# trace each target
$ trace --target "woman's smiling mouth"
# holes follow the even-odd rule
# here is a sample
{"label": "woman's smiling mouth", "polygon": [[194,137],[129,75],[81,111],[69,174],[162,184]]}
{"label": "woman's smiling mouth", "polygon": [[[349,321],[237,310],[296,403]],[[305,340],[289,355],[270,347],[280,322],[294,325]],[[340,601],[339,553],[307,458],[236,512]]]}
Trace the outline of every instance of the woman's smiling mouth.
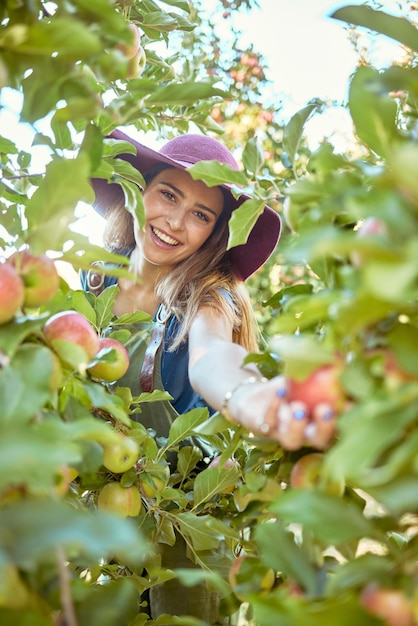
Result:
{"label": "woman's smiling mouth", "polygon": [[158,228],[151,226],[151,230],[154,236],[163,243],[174,247],[181,245],[179,241],[171,237],[165,233],[159,230]]}

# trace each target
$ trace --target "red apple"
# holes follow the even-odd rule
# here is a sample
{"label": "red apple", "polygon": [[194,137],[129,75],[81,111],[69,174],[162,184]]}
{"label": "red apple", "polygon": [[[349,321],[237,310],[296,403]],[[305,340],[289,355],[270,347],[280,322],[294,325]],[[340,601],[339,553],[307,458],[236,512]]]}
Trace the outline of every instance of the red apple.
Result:
{"label": "red apple", "polygon": [[[381,219],[374,217],[367,217],[359,226],[356,232],[356,236],[360,239],[365,237],[374,236],[387,237],[388,231],[386,224]],[[363,266],[367,261],[367,257],[361,250],[353,250],[350,255],[352,263],[357,267]]]}
{"label": "red apple", "polygon": [[139,445],[135,440],[120,433],[118,437],[111,442],[103,444],[103,466],[111,472],[116,473],[122,473],[133,467],[138,459],[140,452]]}
{"label": "red apple", "polygon": [[12,264],[21,277],[24,283],[24,306],[29,307],[38,307],[48,303],[59,289],[59,277],[54,261],[45,255],[35,255],[27,250],[17,252],[10,257],[8,263]]}
{"label": "red apple", "polygon": [[320,486],[328,493],[340,496],[344,492],[345,484],[343,480],[336,477],[324,481],[322,474],[322,470],[324,462],[325,454],[318,452],[312,452],[304,455],[295,462],[290,473],[290,486],[293,488],[298,488],[311,489]]}
{"label": "red apple", "polygon": [[110,512],[122,517],[135,517],[140,514],[142,507],[142,500],[137,486],[133,485],[128,487],[124,487],[118,482],[108,482],[99,492],[97,504],[100,511]]}
{"label": "red apple", "polygon": [[406,596],[403,591],[389,588],[378,587],[377,585],[369,584],[363,590],[360,597],[361,604],[371,613],[382,619],[387,626],[414,626],[415,622],[414,612],[412,603]]}
{"label": "red apple", "polygon": [[22,279],[13,267],[5,261],[0,264],[0,325],[13,319],[19,308],[23,305],[24,299],[24,284]]}
{"label": "red apple", "polygon": [[292,378],[288,378],[288,402],[296,401],[303,402],[306,406],[309,415],[311,413],[318,404],[328,404],[336,413],[343,407],[344,401],[344,392],[339,378],[341,369],[337,365],[332,364],[319,367],[315,370],[303,380],[299,380]]}
{"label": "red apple", "polygon": [[84,315],[78,312],[71,310],[67,310],[58,313],[49,318],[44,326],[44,333],[46,340],[62,361],[72,366],[77,366],[89,363],[97,353],[99,349],[99,338],[93,327]]}
{"label": "red apple", "polygon": [[388,230],[385,222],[378,218],[374,217],[367,217],[361,224],[356,232],[358,237],[362,238],[363,237],[373,235],[377,235],[388,236]]}
{"label": "red apple", "polygon": [[137,54],[140,44],[141,38],[141,34],[137,25],[129,22],[129,27],[131,34],[131,42],[129,43],[121,42],[115,47],[123,52],[122,53],[129,59],[131,59]]}
{"label": "red apple", "polygon": [[[239,466],[238,465],[238,464],[234,459],[228,458],[223,464],[221,468],[226,469]],[[217,455],[209,464],[208,467],[212,468],[214,467],[218,467],[220,461],[221,455]]]}
{"label": "red apple", "polygon": [[[99,361],[87,369],[94,378],[107,382],[112,382],[121,378],[126,372],[129,366],[129,355],[125,346],[116,339],[108,337],[100,338],[99,345],[99,351],[95,357]],[[111,357],[102,360],[100,358],[105,356]]]}

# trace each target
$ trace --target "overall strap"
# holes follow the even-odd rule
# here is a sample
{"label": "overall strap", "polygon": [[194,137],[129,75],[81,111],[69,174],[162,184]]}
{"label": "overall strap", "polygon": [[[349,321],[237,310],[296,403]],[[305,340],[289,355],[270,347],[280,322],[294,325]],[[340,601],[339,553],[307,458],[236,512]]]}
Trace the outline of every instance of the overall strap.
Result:
{"label": "overall strap", "polygon": [[151,339],[146,349],[140,376],[140,386],[143,392],[152,392],[154,388],[154,378],[156,355],[164,340],[164,337],[166,325],[169,316],[162,305],[160,305],[157,311],[154,329],[152,333]]}

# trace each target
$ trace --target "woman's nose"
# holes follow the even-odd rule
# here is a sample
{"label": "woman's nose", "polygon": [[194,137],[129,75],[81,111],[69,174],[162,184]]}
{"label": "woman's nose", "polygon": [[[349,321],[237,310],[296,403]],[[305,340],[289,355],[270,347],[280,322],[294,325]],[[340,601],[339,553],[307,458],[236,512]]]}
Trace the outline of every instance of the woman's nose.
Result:
{"label": "woman's nose", "polygon": [[178,230],[183,229],[184,225],[184,213],[183,211],[179,209],[180,210],[171,211],[166,217],[166,221],[172,230]]}

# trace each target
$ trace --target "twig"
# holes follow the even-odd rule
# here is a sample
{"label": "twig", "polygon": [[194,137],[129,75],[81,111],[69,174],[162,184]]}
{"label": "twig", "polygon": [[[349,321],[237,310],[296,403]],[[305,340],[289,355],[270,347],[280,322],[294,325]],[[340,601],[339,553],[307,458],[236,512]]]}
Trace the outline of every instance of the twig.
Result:
{"label": "twig", "polygon": [[60,585],[60,594],[61,604],[63,609],[65,622],[66,626],[78,626],[70,589],[70,579],[67,567],[66,566],[65,554],[63,549],[60,545],[56,550]]}

